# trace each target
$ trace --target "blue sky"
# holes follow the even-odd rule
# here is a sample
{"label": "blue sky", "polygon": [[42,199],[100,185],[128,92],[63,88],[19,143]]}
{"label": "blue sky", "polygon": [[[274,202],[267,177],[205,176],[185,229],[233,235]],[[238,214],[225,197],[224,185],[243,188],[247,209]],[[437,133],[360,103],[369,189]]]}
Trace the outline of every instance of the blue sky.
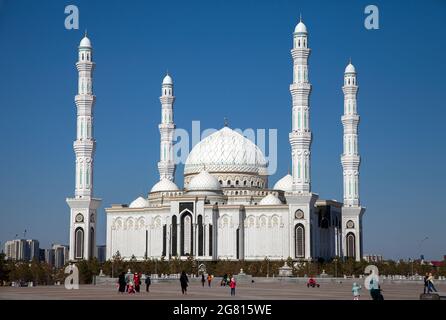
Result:
{"label": "blue sky", "polygon": [[[76,60],[78,44],[86,28],[94,46],[94,91],[97,97],[94,120],[97,149],[95,161],[95,194],[104,200],[98,220],[98,244],[105,243],[105,208],[112,203],[128,203],[139,195],[146,195],[158,178],[159,136],[157,125],[160,117],[159,98],[161,81],[167,68],[175,80],[175,121],[178,127],[190,130],[192,120],[201,120],[201,128],[220,128],[226,116],[233,128],[272,128],[278,130],[278,172],[270,178],[270,185],[286,173],[290,162],[288,135],[291,124],[291,98],[288,87],[292,79],[292,33],[301,12],[310,37],[311,124],[313,134],[312,157],[312,189],[323,198],[342,200],[342,169],[340,163],[342,148],[342,128],[340,117],[343,111],[342,79],[344,69],[350,56],[358,72],[359,93],[361,173],[361,201],[367,209],[364,219],[364,253],[382,254],[387,258],[407,258],[425,254],[426,258],[439,259],[446,251],[446,214],[440,200],[445,196],[446,134],[444,128],[446,89],[444,53],[446,49],[446,3],[442,1],[234,1],[38,1],[0,1],[0,108],[0,151],[0,238],[1,244],[28,229],[27,237],[38,238],[43,246],[68,242],[69,210],[64,198],[74,195],[74,153],[71,145],[75,137],[75,96],[77,88]],[[369,4],[376,4],[380,11],[380,30],[364,29],[364,8]],[[66,30],[64,8],[70,4],[76,4],[80,11],[80,30]],[[182,184],[182,166],[177,171],[177,183]]]}

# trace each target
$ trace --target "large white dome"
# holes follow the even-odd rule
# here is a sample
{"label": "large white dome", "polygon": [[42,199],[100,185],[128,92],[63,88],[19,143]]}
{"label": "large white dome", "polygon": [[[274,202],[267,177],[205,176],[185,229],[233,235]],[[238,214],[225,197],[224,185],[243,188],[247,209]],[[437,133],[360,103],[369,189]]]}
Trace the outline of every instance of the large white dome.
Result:
{"label": "large white dome", "polygon": [[153,186],[150,192],[153,193],[153,192],[170,191],[178,191],[179,189],[177,185],[173,182],[167,179],[163,179],[161,180]]}
{"label": "large white dome", "polygon": [[276,182],[273,189],[277,190],[281,190],[287,192],[291,192],[292,190],[293,183],[293,179],[291,175],[289,173],[282,178]]}
{"label": "large white dome", "polygon": [[204,170],[211,172],[227,173],[231,172],[246,173],[261,175],[267,175],[267,162],[261,150],[251,141],[239,133],[225,126],[218,131],[210,135],[198,143],[191,151],[185,163],[184,175],[198,173]]}
{"label": "large white dome", "polygon": [[145,199],[142,197],[138,197],[138,198],[134,200],[134,201],[130,203],[129,208],[141,208],[148,207],[149,204],[147,199]]}

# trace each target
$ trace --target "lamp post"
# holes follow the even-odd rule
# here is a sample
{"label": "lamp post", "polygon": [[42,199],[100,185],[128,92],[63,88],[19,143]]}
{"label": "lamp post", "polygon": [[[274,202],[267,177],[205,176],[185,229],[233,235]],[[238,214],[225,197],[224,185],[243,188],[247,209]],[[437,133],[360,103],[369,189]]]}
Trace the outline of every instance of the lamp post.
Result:
{"label": "lamp post", "polygon": [[268,257],[265,257],[265,258],[267,261],[267,279],[269,276],[269,261]]}
{"label": "lamp post", "polygon": [[337,260],[336,256],[333,260],[335,264],[335,278],[337,278]]}

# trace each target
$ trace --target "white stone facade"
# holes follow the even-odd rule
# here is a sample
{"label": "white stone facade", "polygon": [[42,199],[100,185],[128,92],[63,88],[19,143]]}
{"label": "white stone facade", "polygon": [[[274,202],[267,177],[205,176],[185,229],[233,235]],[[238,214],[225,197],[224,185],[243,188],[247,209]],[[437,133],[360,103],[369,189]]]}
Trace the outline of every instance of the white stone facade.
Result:
{"label": "white stone facade", "polygon": [[[344,204],[333,200],[322,200],[311,190],[310,161],[312,134],[310,128],[310,108],[309,97],[311,90],[308,74],[308,58],[310,53],[307,27],[300,20],[293,35],[293,82],[290,86],[292,100],[290,141],[292,153],[292,172],[278,181],[272,189],[268,187],[267,161],[258,147],[245,137],[226,126],[199,142],[190,153],[184,167],[184,188],[179,188],[174,181],[175,166],[172,152],[174,123],[173,104],[175,100],[173,93],[174,82],[170,74],[165,77],[162,84],[160,137],[160,160],[158,164],[160,179],[151,189],[147,196],[137,198],[129,205],[114,205],[106,209],[107,217],[107,260],[118,253],[125,259],[166,258],[179,257],[184,260],[191,255],[200,260],[262,260],[266,258],[276,260],[291,258],[295,260],[327,259],[348,256],[358,259],[362,256],[362,216],[364,209],[359,206],[359,190],[344,195]],[[353,110],[346,107],[343,119],[345,139],[354,149],[345,148],[342,158],[344,177],[349,176],[358,186],[359,156],[357,152],[357,126],[359,119],[356,112],[356,82],[355,75],[349,66],[344,87],[346,106],[355,106]],[[347,239],[347,235],[355,235],[354,243]]]}

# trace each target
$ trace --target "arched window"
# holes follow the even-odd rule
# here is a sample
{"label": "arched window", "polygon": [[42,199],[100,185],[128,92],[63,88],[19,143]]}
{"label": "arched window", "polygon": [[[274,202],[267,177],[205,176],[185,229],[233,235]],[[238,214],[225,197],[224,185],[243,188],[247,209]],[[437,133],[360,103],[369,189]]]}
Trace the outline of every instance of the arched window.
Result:
{"label": "arched window", "polygon": [[88,52],[87,54],[87,60],[89,61],[90,60],[90,56]]}
{"label": "arched window", "polygon": [[300,39],[298,39],[298,47],[300,47]]}
{"label": "arched window", "polygon": [[227,183],[227,185],[230,185],[231,184],[231,180],[228,180]]}
{"label": "arched window", "polygon": [[219,180],[220,185],[224,184],[223,183],[223,181],[221,180]]}
{"label": "arched window", "polygon": [[204,254],[204,235],[203,231],[204,228],[203,223],[203,219],[202,215],[199,215],[198,218],[198,254],[199,256],[203,256]]}
{"label": "arched window", "polygon": [[295,257],[298,258],[305,258],[305,230],[303,225],[301,224],[297,224],[295,228]]}
{"label": "arched window", "polygon": [[236,185],[239,185],[239,180],[236,180]]}
{"label": "arched window", "polygon": [[244,185],[245,187],[247,185],[247,181],[245,179],[243,183]]}
{"label": "arched window", "polygon": [[177,218],[174,214],[174,216],[172,216],[172,235],[171,237],[172,241],[171,246],[171,250],[172,256],[176,256],[178,255],[177,250]]}
{"label": "arched window", "polygon": [[347,250],[347,257],[355,258],[356,252],[356,250],[355,235],[351,232],[347,234],[346,242]]}
{"label": "arched window", "polygon": [[84,256],[84,233],[83,229],[79,227],[75,231],[75,259],[82,259]]}
{"label": "arched window", "polygon": [[82,53],[82,57],[81,59],[83,62],[84,58],[84,53]]}

